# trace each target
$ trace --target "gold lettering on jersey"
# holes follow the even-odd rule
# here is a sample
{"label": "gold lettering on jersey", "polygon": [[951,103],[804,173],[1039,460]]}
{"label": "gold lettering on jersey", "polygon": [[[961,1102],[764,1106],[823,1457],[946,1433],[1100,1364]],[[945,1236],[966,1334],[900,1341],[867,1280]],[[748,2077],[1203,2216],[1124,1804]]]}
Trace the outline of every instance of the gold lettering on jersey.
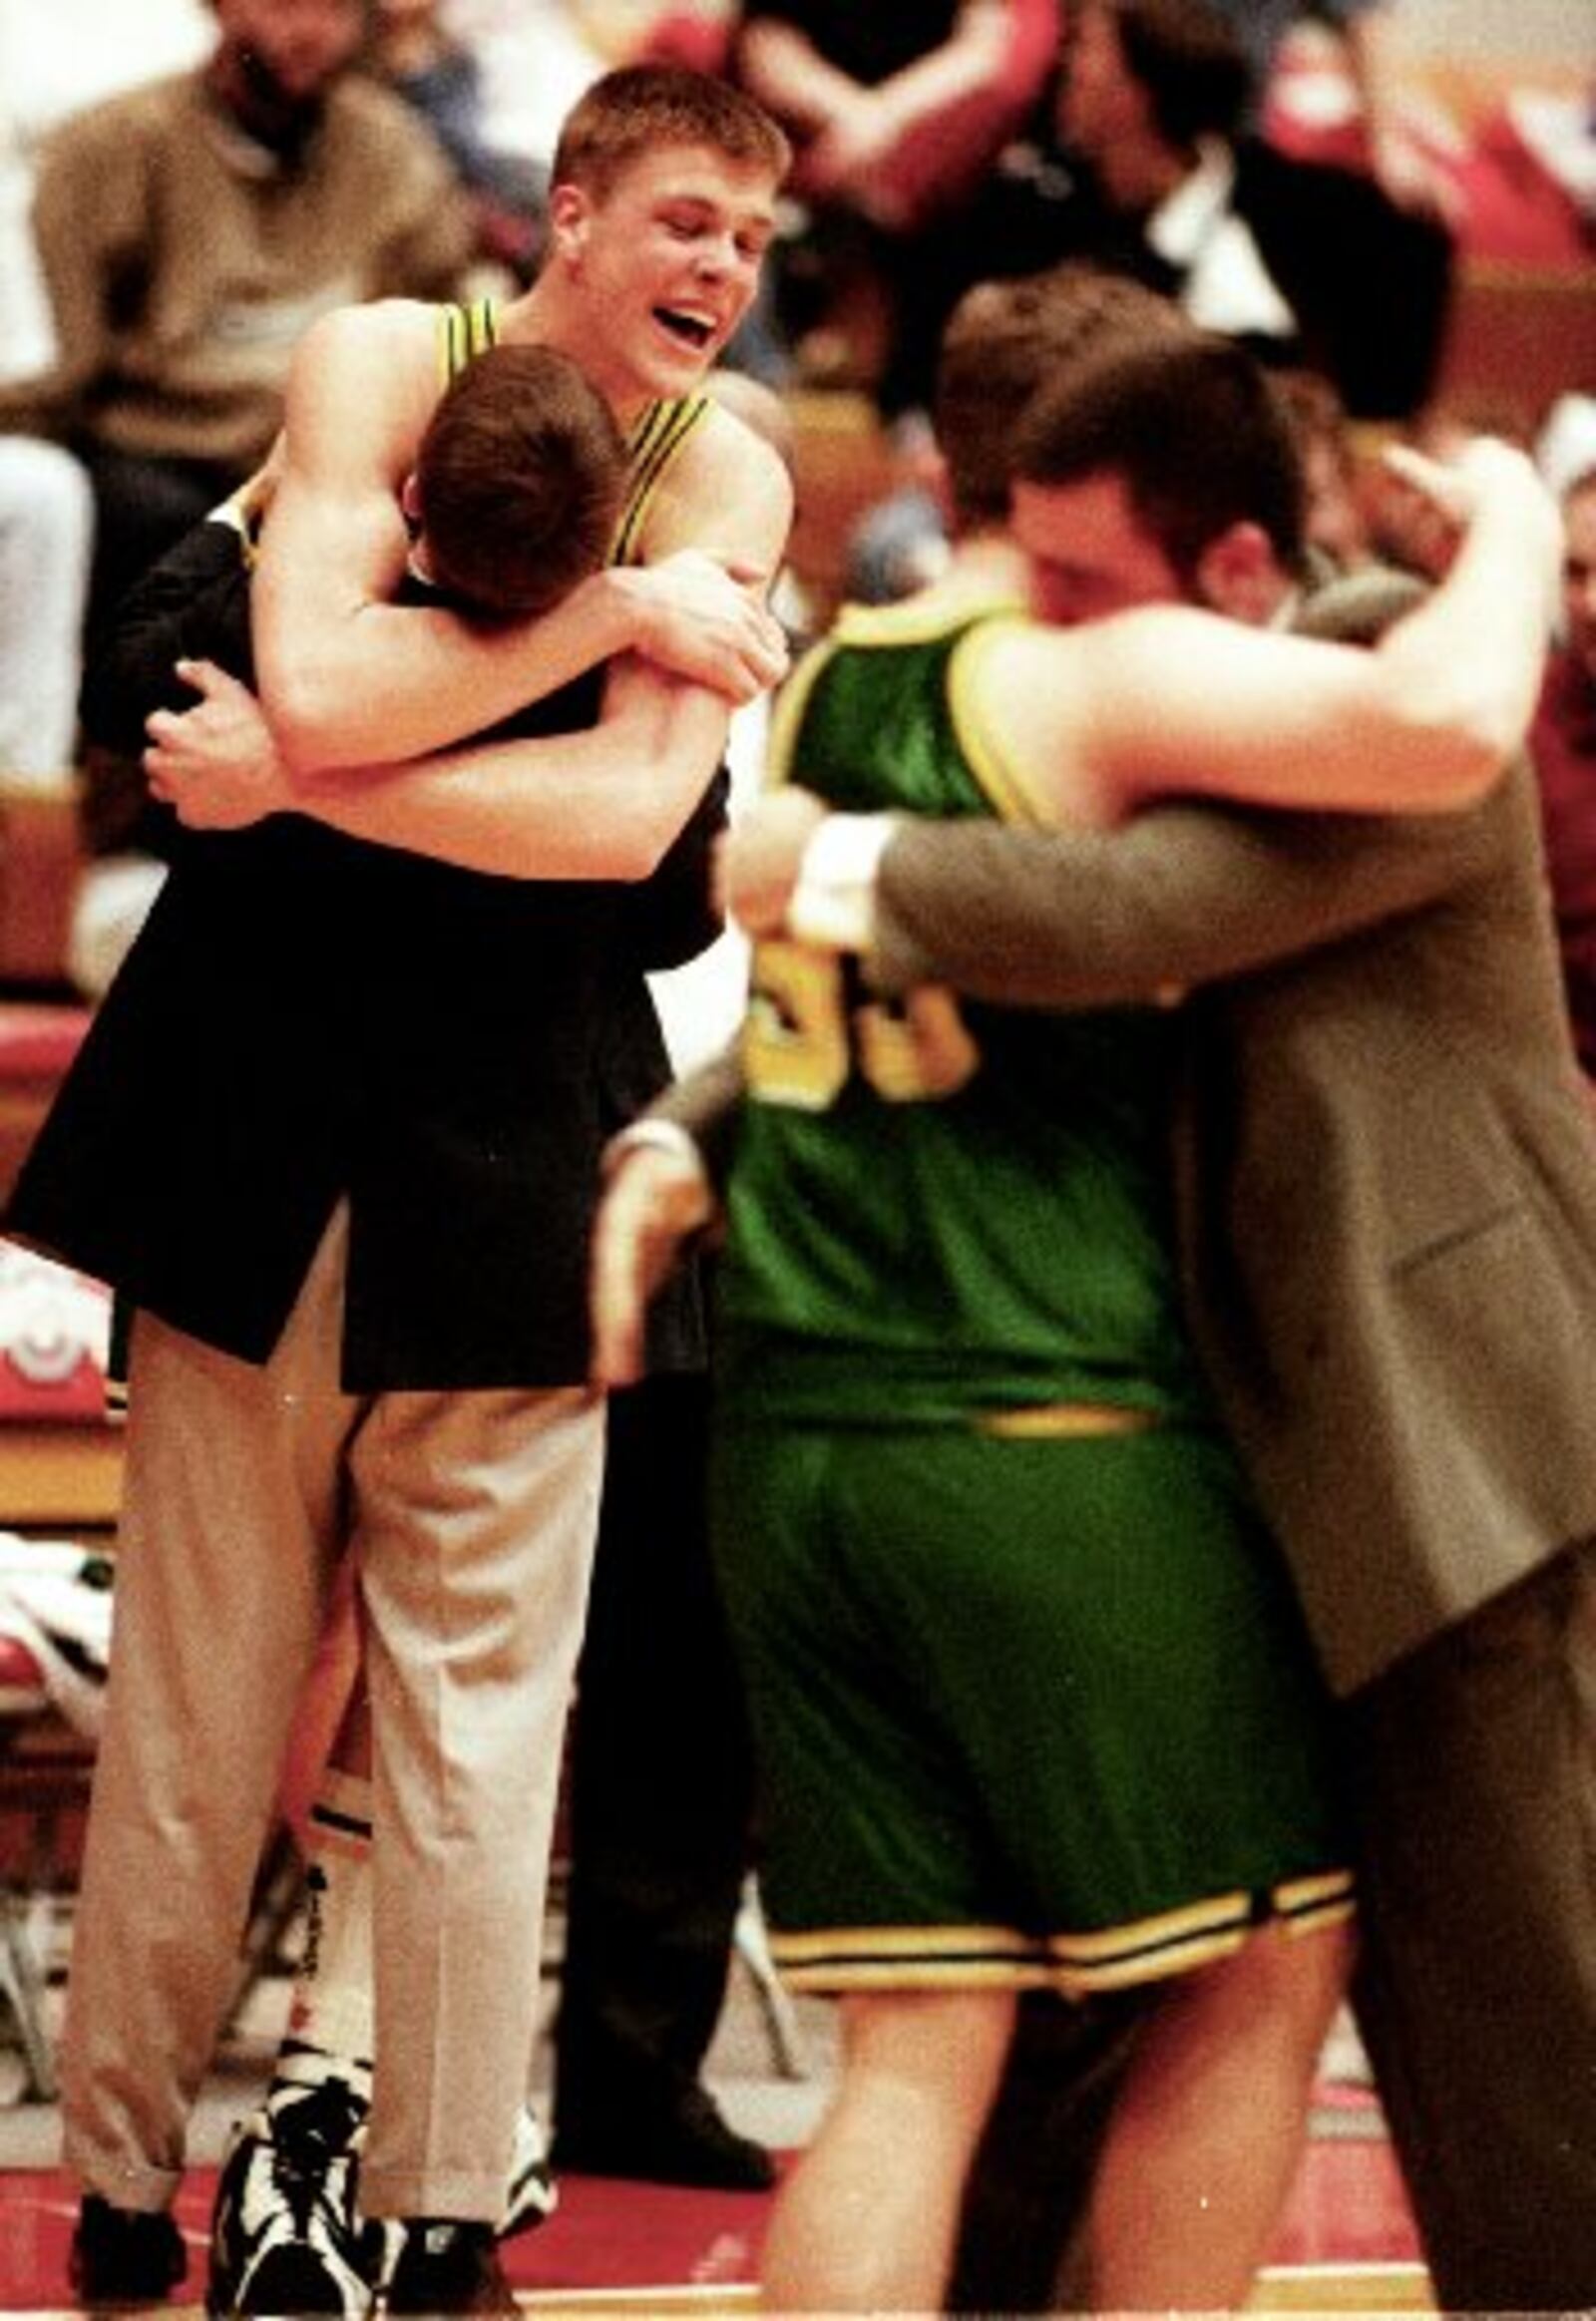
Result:
{"label": "gold lettering on jersey", "polygon": [[946,986],[926,985],[910,989],[896,1004],[875,1000],[855,1010],[854,1025],[860,1068],[865,1078],[883,1099],[892,1102],[925,1101],[951,1096],[968,1083],[980,1066],[981,1053],[960,1011],[954,994]]}
{"label": "gold lettering on jersey", "polygon": [[828,1109],[848,1080],[850,1056],[839,959],[781,938],[761,943],[755,952],[749,1007],[743,1031],[743,1059],[750,1092],[763,1101],[814,1111]]}
{"label": "gold lettering on jersey", "polygon": [[832,1105],[855,1069],[883,1101],[902,1103],[943,1099],[963,1088],[980,1068],[981,1054],[952,992],[943,986],[921,985],[897,1001],[871,1000],[850,1010],[843,959],[783,938],[760,943],[755,953],[750,1000],[741,1041],[749,1092],[761,1101],[817,1112]]}

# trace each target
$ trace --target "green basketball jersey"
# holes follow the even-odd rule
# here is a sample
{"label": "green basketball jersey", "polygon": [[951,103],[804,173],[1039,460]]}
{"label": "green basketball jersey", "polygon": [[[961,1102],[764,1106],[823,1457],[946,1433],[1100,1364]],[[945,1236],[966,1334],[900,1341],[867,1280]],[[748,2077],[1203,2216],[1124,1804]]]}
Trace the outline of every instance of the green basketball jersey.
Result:
{"label": "green basketball jersey", "polygon": [[[722,1388],[730,1414],[959,1423],[1049,1404],[1091,1402],[1169,1414],[1205,1409],[1177,1307],[1169,1214],[1166,1123],[1174,1023],[1155,1006],[1068,1017],[975,1005],[928,987],[890,1005],[870,992],[853,961],[784,940],[757,947],[743,1050],[749,1086],[732,1175],[720,1292]],[[965,676],[1000,612],[938,618],[911,604],[850,613],[793,677],[777,726],[775,765],[840,808],[1036,819],[995,745],[977,728]]]}

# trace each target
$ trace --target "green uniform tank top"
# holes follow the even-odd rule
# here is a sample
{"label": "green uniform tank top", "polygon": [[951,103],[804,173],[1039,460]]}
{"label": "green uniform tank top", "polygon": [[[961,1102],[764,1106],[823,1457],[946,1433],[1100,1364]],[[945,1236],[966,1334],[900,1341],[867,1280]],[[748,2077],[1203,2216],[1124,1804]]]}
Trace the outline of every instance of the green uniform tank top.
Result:
{"label": "green uniform tank top", "polygon": [[[607,560],[611,565],[628,566],[639,562],[641,533],[649,505],[682,445],[705,417],[712,399],[705,393],[684,397],[657,399],[646,405],[627,435],[631,481]],[[483,298],[464,303],[451,303],[439,308],[438,351],[441,382],[446,386],[479,354],[497,343],[497,306],[493,299]]]}
{"label": "green uniform tank top", "polygon": [[[749,1088],[729,1191],[718,1359],[727,1414],[941,1425],[1082,1401],[1168,1415],[1207,1411],[1177,1309],[1167,1178],[1173,1020],[1155,1006],[1067,1017],[960,1003],[945,989],[923,988],[890,1006],[869,992],[854,962],[783,940],[756,947],[744,1052]],[[845,810],[1031,818],[1022,795],[977,727],[963,679],[994,615],[935,618],[907,605],[846,612],[833,638],[800,666],[785,695],[773,737],[773,765]]]}

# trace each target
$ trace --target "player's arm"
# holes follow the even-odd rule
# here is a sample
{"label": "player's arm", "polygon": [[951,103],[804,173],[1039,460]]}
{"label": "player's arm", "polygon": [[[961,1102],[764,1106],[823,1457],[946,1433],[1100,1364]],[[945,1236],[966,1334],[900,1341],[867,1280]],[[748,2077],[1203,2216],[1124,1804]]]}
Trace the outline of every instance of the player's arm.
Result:
{"label": "player's arm", "polygon": [[[284,765],[275,735],[246,692],[213,668],[185,671],[201,700],[182,718],[162,713],[151,719],[145,763],[154,788],[191,827],[237,827],[289,806],[348,832],[468,867],[527,877],[639,879],[651,875],[712,779],[724,746],[731,706],[725,695],[629,654],[610,665],[599,724],[588,732],[446,750],[403,764],[345,765],[318,777]],[[714,516],[704,526],[716,551],[762,580],[779,564],[791,511],[791,490],[784,466],[764,442],[723,413],[715,416],[728,432],[713,474],[701,472],[698,489],[718,483]],[[661,511],[659,547],[670,548],[669,522],[685,528],[695,516],[684,482],[673,511]]]}
{"label": "player's arm", "polygon": [[297,793],[298,809],[348,834],[430,855],[465,868],[535,879],[638,881],[652,876],[714,776],[724,743],[729,711],[720,697],[629,656],[607,676],[604,714],[586,731],[443,752],[406,766],[352,774]]}
{"label": "player's arm", "polygon": [[976,666],[976,713],[986,701],[1003,754],[1043,820],[1078,820],[1083,803],[1109,821],[1157,797],[1210,794],[1260,803],[1354,811],[1431,812],[1471,805],[1485,793],[1523,740],[1540,690],[1556,567],[1556,514],[1523,454],[1483,440],[1469,449],[1456,475],[1468,524],[1446,578],[1367,648],[1284,634],[1185,606],[1152,606],[1069,631],[1019,625],[994,634]]}
{"label": "player's arm", "polygon": [[184,714],[162,711],[150,717],[144,763],[152,791],[191,829],[243,829],[273,812],[294,811],[354,836],[476,870],[532,879],[637,881],[654,874],[713,778],[729,716],[721,697],[627,655],[606,675],[605,711],[598,725],[578,732],[460,747],[396,766],[344,767],[316,781],[287,775],[256,697],[212,663],[181,663],[181,672],[200,700]]}
{"label": "player's arm", "polygon": [[404,571],[408,545],[398,495],[438,391],[433,352],[434,310],[411,302],[387,301],[327,316],[305,333],[290,368],[282,477],[264,528],[254,586],[254,643],[263,704],[287,767],[296,775],[414,758],[493,723],[620,652],[642,650],[740,699],[748,697],[781,670],[780,641],[759,598],[704,563],[683,573],[604,572],[589,577],[541,620],[499,629],[474,629],[447,611],[390,603]]}
{"label": "player's arm", "polygon": [[644,565],[652,569],[689,552],[742,575],[747,587],[762,598],[773,583],[782,561],[793,516],[793,485],[790,470],[775,442],[724,405],[713,401],[701,422],[685,442],[646,509],[639,544]]}
{"label": "player's arm", "polygon": [[[642,879],[653,874],[713,778],[725,746],[731,704],[723,694],[629,654],[609,668],[599,722],[590,732],[443,753],[413,766],[384,770],[357,783],[345,778],[299,787],[301,809],[352,833],[473,867],[526,877]],[[750,576],[750,587],[763,589],[779,566],[792,513],[791,483],[784,465],[767,443],[726,412],[709,413],[648,515],[644,552],[655,561],[693,547]]]}
{"label": "player's arm", "polygon": [[[344,830],[476,868],[526,877],[642,879],[653,875],[712,780],[724,751],[731,706],[724,694],[667,673],[633,653],[610,665],[600,719],[589,732],[487,746],[383,773],[356,786],[345,780],[300,790],[302,808]],[[792,487],[786,467],[768,443],[727,411],[708,412],[647,511],[642,547],[655,566],[690,547],[750,576],[749,586],[762,592],[780,566],[792,513]]]}

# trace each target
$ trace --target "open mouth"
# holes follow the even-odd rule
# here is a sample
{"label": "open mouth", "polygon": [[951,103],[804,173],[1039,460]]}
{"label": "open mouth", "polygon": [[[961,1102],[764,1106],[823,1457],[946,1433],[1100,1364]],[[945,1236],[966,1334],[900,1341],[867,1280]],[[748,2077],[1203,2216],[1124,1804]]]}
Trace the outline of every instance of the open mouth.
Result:
{"label": "open mouth", "polygon": [[678,309],[662,306],[653,309],[656,321],[668,332],[695,354],[701,354],[709,348],[715,338],[715,325],[701,316]]}

